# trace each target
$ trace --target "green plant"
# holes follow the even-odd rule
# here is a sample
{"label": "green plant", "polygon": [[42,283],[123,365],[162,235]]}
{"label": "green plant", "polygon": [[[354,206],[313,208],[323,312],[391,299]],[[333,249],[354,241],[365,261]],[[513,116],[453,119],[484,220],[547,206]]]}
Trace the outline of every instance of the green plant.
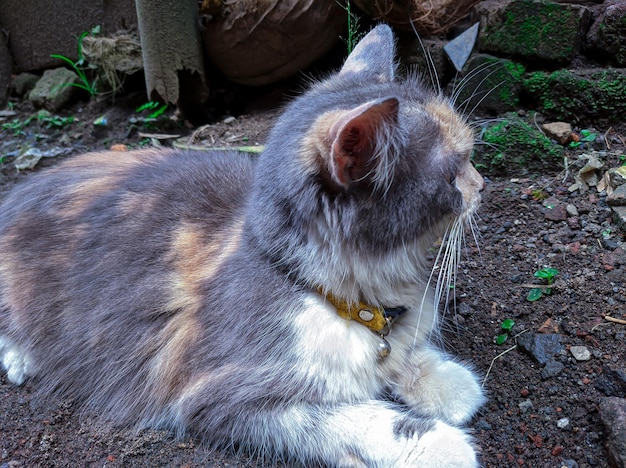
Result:
{"label": "green plant", "polygon": [[63,117],[55,115],[47,115],[39,116],[38,114],[37,120],[46,124],[48,128],[56,127],[57,128],[62,128],[74,122],[76,118],[72,116],[68,117]]}
{"label": "green plant", "polygon": [[584,142],[594,142],[597,136],[597,133],[591,132],[591,130],[586,129],[582,129],[580,133],[580,137],[579,141],[573,141],[569,143],[569,147],[574,148],[579,147]]}
{"label": "green plant", "polygon": [[620,155],[619,158],[620,165],[624,166],[625,164],[626,166],[626,154],[622,155]]}
{"label": "green plant", "polygon": [[151,121],[155,120],[160,116],[167,110],[168,106],[167,104],[161,104],[157,101],[150,101],[140,106],[136,109],[136,113],[141,113],[147,110],[152,112],[142,118],[145,121]]}
{"label": "green plant", "polygon": [[549,295],[552,291],[552,285],[554,284],[554,280],[559,271],[553,268],[542,268],[534,273],[535,277],[543,279],[546,281],[547,285],[543,286],[539,285],[535,288],[533,287],[530,291],[527,296],[527,300],[533,302],[539,299],[544,295]]}
{"label": "green plant", "polygon": [[51,54],[52,58],[60,59],[68,64],[74,71],[80,79],[80,83],[67,83],[62,86],[72,86],[77,87],[86,91],[92,96],[96,94],[97,91],[95,81],[96,80],[90,81],[87,76],[86,71],[89,68],[86,64],[86,60],[83,53],[83,48],[82,44],[84,39],[90,34],[98,34],[100,31],[100,26],[96,26],[90,30],[92,31],[86,31],[76,38],[77,40],[77,60],[75,61],[61,54]]}
{"label": "green plant", "polygon": [[515,323],[514,320],[509,318],[504,320],[501,324],[501,329],[502,333],[498,334],[496,337],[496,345],[502,345],[508,338],[509,334],[510,334]]}
{"label": "green plant", "polygon": [[359,16],[351,10],[351,4],[350,0],[346,0],[345,4],[343,4],[339,1],[337,1],[338,5],[342,7],[347,13],[347,38],[340,37],[346,44],[348,54],[352,52],[352,51],[363,35],[359,30],[360,29],[359,20]]}
{"label": "green plant", "polygon": [[18,119],[14,119],[9,122],[3,123],[0,127],[4,130],[9,130],[13,131],[14,136],[21,136],[25,135],[24,128],[29,125],[32,120],[33,120],[34,116],[31,116],[24,120],[23,122]]}

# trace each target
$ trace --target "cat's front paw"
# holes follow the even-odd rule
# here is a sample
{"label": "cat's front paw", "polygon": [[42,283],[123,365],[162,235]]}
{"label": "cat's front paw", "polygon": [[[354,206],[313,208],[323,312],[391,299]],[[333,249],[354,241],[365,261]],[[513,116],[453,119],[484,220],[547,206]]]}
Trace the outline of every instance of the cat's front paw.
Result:
{"label": "cat's front paw", "polygon": [[27,354],[22,351],[20,347],[11,340],[5,337],[0,337],[0,362],[6,372],[8,380],[15,385],[21,385],[29,375],[33,374],[33,366],[30,359]]}
{"label": "cat's front paw", "polygon": [[442,359],[438,356],[428,353],[422,357],[418,365],[418,372],[404,377],[399,389],[401,396],[406,403],[420,412],[440,418],[452,424],[460,424],[468,421],[484,402],[485,397],[476,377],[470,369],[453,361]]}
{"label": "cat's front paw", "polygon": [[437,421],[432,429],[421,436],[416,445],[408,452],[406,457],[400,461],[399,466],[405,467],[454,468],[476,468],[478,463],[476,451],[472,444],[469,436],[462,430]]}

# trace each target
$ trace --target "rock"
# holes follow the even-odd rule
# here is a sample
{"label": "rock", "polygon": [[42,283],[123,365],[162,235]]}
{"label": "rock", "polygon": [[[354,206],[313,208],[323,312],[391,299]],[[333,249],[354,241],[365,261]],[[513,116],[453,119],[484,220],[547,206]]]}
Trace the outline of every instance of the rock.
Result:
{"label": "rock", "polygon": [[538,363],[543,366],[544,366],[556,355],[563,349],[563,345],[561,343],[561,335],[557,334],[543,334],[525,333],[517,337],[517,343],[521,350],[529,355]]}
{"label": "rock", "polygon": [[32,73],[25,72],[17,75],[13,80],[11,86],[13,90],[17,96],[21,97],[29,93],[35,86],[40,77]]}
{"label": "rock", "polygon": [[611,61],[618,66],[626,66],[626,4],[621,0],[611,0],[606,3],[604,11],[596,18],[587,35],[587,39],[590,44],[593,51],[598,53],[603,57]]}
{"label": "rock", "polygon": [[579,5],[557,3],[543,0],[512,0],[504,2],[500,0],[487,0],[478,4],[475,9],[480,18],[481,25],[479,39],[481,50],[506,56],[519,56],[535,61],[543,61],[552,64],[570,62],[580,45],[590,18],[590,10]]}
{"label": "rock", "polygon": [[37,148],[30,148],[23,152],[14,162],[14,167],[19,171],[34,168],[41,159],[42,158],[51,158],[66,154],[71,152],[71,148],[54,147],[44,151]]}
{"label": "rock", "polygon": [[568,144],[572,137],[572,128],[571,124],[564,122],[554,122],[552,123],[546,123],[542,125],[542,127],[548,137],[556,140],[559,144],[563,145]]}
{"label": "rock", "polygon": [[533,404],[531,400],[529,399],[523,401],[518,404],[518,408],[519,408],[521,413],[523,414],[533,407]]}
{"label": "rock", "polygon": [[574,358],[578,361],[586,361],[590,359],[591,358],[591,354],[588,348],[584,346],[571,346],[570,348],[570,352]]}
{"label": "rock", "polygon": [[476,145],[475,156],[476,163],[484,164],[488,170],[496,173],[501,172],[507,173],[526,174],[531,171],[546,170],[551,170],[562,165],[564,150],[562,146],[554,143],[533,125],[528,123],[515,114],[507,113],[499,120],[489,124],[482,134],[482,140],[484,144]]}
{"label": "rock", "polygon": [[435,75],[441,77],[445,75],[451,67],[443,48],[446,42],[439,39],[416,38],[413,34],[408,36],[400,36],[398,39],[398,55],[402,63],[420,70],[425,73],[433,68]]}
{"label": "rock", "polygon": [[[509,111],[516,111],[520,106],[519,95],[525,70],[520,64],[507,59],[499,58],[486,54],[477,54],[469,59],[457,83],[463,85],[459,89],[459,94],[457,101],[469,110],[478,109],[484,112],[498,114]],[[448,90],[453,93],[454,89]]]}
{"label": "rock", "polygon": [[606,443],[609,455],[617,467],[626,468],[626,398],[607,397],[602,399],[599,405],[600,411],[600,417],[607,431]]}
{"label": "rock", "polygon": [[626,232],[626,206],[612,206],[611,209],[614,221],[617,226],[621,229]]}
{"label": "rock", "polygon": [[567,214],[566,207],[561,204],[551,206],[545,209],[544,213],[545,219],[553,221],[563,221],[567,220]]}
{"label": "rock", "polygon": [[619,166],[621,167],[613,168],[609,169],[608,174],[610,183],[612,187],[616,188],[622,185],[626,184],[626,166]]}
{"label": "rock", "polygon": [[605,394],[606,396],[624,398],[626,397],[626,372],[619,369],[613,369],[605,366],[601,375],[596,380],[594,386],[595,388]]}
{"label": "rock", "polygon": [[579,213],[575,205],[571,204],[567,204],[566,207],[566,211],[568,215],[574,217],[578,217],[579,215]]}
{"label": "rock", "polygon": [[570,422],[569,418],[562,418],[558,420],[556,425],[557,425],[558,428],[562,429],[566,428],[569,424]]}
{"label": "rock", "polygon": [[[1,0],[0,5],[0,16],[3,30],[10,39],[10,46],[16,69],[22,71],[40,70],[60,65],[60,61],[51,57],[51,54],[61,54],[73,60],[77,59],[77,38],[83,31],[88,31],[96,25],[102,25],[104,32],[113,32],[121,29],[132,30],[137,28],[137,14],[135,2],[127,0],[107,0],[107,2],[86,2],[78,4],[70,1],[50,2],[35,2],[20,0]],[[42,26],[41,20],[45,18],[48,26]]]}
{"label": "rock", "polygon": [[46,70],[33,89],[29,94],[29,98],[35,107],[40,108],[44,107],[53,112],[58,111],[71,101],[79,89],[72,85],[79,83],[79,78],[74,72],[65,68],[56,68],[58,69]]}
{"label": "rock", "polygon": [[595,69],[581,69],[571,70],[563,69],[550,72],[539,71],[528,73],[522,81],[522,92],[529,97],[532,104],[545,115],[568,121],[578,121],[585,117],[589,120],[598,119],[604,119],[608,121],[619,122],[626,113],[626,69],[597,68]]}
{"label": "rock", "polygon": [[562,363],[551,358],[545,365],[541,372],[541,378],[544,380],[554,377],[561,373],[565,367]]}
{"label": "rock", "polygon": [[616,188],[611,195],[607,196],[606,201],[608,205],[613,206],[626,206],[626,183]]}

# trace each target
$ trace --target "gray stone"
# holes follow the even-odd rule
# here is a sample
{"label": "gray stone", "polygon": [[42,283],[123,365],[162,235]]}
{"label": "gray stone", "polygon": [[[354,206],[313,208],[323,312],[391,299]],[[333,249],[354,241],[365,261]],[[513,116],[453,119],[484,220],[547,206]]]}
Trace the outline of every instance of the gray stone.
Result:
{"label": "gray stone", "polygon": [[476,23],[444,46],[444,50],[459,73],[463,68],[469,57],[474,47],[478,33],[479,23]]}
{"label": "gray stone", "polygon": [[558,428],[563,429],[569,426],[570,421],[569,418],[562,418],[558,420],[556,424]]}
{"label": "gray stone", "polygon": [[37,82],[41,78],[37,75],[32,73],[25,72],[17,75],[13,80],[11,86],[16,95],[21,97],[33,90]]}
{"label": "gray stone", "polygon": [[520,56],[528,59],[548,62],[552,65],[556,63],[569,63],[578,51],[591,17],[590,11],[582,5],[565,4],[542,0],[486,0],[477,5],[476,11],[480,18],[479,47],[481,51],[509,56]]}
{"label": "gray stone", "polygon": [[554,377],[562,372],[565,366],[560,362],[553,359],[550,359],[545,365],[541,372],[541,378],[544,380]]}
{"label": "gray stone", "polygon": [[620,369],[614,369],[607,366],[604,367],[601,375],[596,379],[594,386],[595,388],[605,394],[606,396],[624,398],[626,397],[626,372]]}
{"label": "gray stone", "polygon": [[602,398],[599,405],[600,411],[600,417],[606,428],[607,435],[606,442],[609,455],[617,467],[622,468],[626,468],[626,399],[614,397]]}
{"label": "gray stone", "polygon": [[590,359],[591,358],[591,354],[588,348],[584,346],[571,346],[570,351],[573,357],[578,361],[586,361]]}
{"label": "gray stone", "polygon": [[50,111],[55,112],[61,109],[73,99],[78,89],[72,85],[80,82],[79,77],[72,71],[65,68],[59,68],[51,70],[46,70],[33,89],[29,94],[29,98],[35,107],[40,108],[44,107]]}
{"label": "gray stone", "polygon": [[538,363],[544,367],[555,355],[559,354],[563,347],[561,340],[561,335],[557,334],[541,334],[525,333],[517,337],[517,343],[521,350],[529,355]]}
{"label": "gray stone", "polygon": [[529,399],[523,401],[518,404],[518,408],[519,408],[521,413],[523,414],[525,413],[533,407],[533,404],[531,400]]}
{"label": "gray stone", "polygon": [[567,214],[573,217],[575,217],[579,216],[579,214],[578,210],[575,205],[571,204],[567,204],[566,206],[566,210]]}

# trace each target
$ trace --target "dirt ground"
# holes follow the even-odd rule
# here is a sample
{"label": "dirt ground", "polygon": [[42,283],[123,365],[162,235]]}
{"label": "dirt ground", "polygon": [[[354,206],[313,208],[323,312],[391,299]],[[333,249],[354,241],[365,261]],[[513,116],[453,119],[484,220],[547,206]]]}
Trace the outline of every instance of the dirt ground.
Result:
{"label": "dirt ground", "polygon": [[[623,232],[613,223],[605,195],[596,190],[568,192],[577,169],[576,158],[585,148],[566,151],[571,167],[567,173],[555,165],[553,173],[488,177],[478,224],[478,246],[469,234],[462,256],[454,297],[446,313],[445,346],[451,353],[472,364],[482,376],[490,399],[471,423],[485,467],[607,467],[606,430],[600,418],[599,405],[603,398],[624,392],[626,325],[608,321],[605,316],[626,318],[626,246]],[[92,414],[80,414],[70,402],[34,400],[31,382],[17,388],[7,383],[3,373],[0,377],[0,468],[46,466],[171,466],[242,467],[267,466],[260,460],[219,453],[208,454],[193,440],[173,440],[168,433],[149,430],[138,433],[104,428]],[[253,107],[234,119],[221,119],[189,139],[193,131],[168,114],[157,123],[147,122],[135,109],[141,102],[141,95],[111,103],[80,103],[60,115],[77,117],[77,121],[58,129],[49,117],[0,132],[0,199],[18,181],[70,155],[123,143],[132,148],[155,144],[172,145],[172,135],[186,135],[178,144],[209,144],[215,146],[262,144],[276,114],[276,93],[264,95],[266,105]],[[70,148],[65,155],[42,159],[33,170],[15,171],[15,160],[28,146],[44,150],[56,147]],[[559,270],[552,294],[533,302],[527,301],[528,284],[541,283],[532,273],[546,266]],[[606,168],[619,165],[619,154],[625,154],[626,125],[614,126],[603,142],[619,153],[605,157]],[[516,342],[540,341],[546,337],[557,346],[548,350],[547,363],[540,363]],[[0,124],[24,120],[35,111],[26,104],[16,102],[11,113],[2,114]],[[506,318],[515,321],[507,341],[500,345],[494,343]],[[590,353],[577,359],[571,352],[575,346],[584,346]],[[96,119],[105,116],[108,125],[93,125]],[[594,129],[603,136],[609,129],[606,125]]]}

